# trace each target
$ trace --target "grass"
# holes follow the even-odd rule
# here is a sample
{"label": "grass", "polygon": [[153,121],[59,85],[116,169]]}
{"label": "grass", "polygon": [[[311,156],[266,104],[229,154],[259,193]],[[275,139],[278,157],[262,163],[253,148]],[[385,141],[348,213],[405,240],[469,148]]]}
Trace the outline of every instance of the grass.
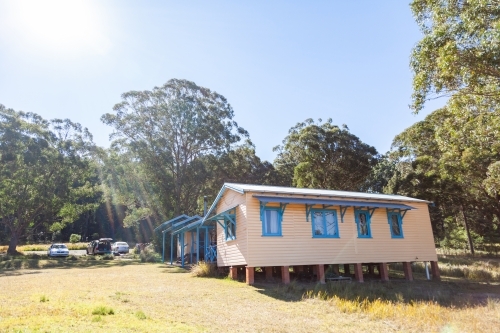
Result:
{"label": "grass", "polygon": [[471,280],[442,268],[450,266],[484,269],[489,266],[496,275],[499,266],[486,259],[468,261],[467,257],[443,257],[441,263],[443,282],[425,281],[423,268],[414,267],[416,282],[409,283],[399,279],[402,273],[395,264],[390,266],[391,282],[341,283],[336,282],[325,285],[294,282],[288,285],[258,281],[254,287],[224,278],[200,278],[179,267],[152,263],[141,263],[139,258],[132,260],[90,260],[85,255],[75,260],[19,257],[14,258],[3,256],[0,266],[0,282],[2,289],[0,296],[0,332],[85,332],[96,331],[119,332],[223,332],[243,331],[296,332],[326,331],[357,332],[361,331],[386,332],[495,332],[500,326],[500,289],[498,283],[478,276]]}
{"label": "grass", "polygon": [[[18,252],[39,251],[47,251],[50,246],[50,244],[33,244],[29,245],[21,245],[16,248]],[[69,250],[85,250],[87,247],[88,243],[82,242],[78,242],[80,243],[65,243]],[[4,245],[0,245],[0,253],[6,252],[8,248],[8,246]]]}

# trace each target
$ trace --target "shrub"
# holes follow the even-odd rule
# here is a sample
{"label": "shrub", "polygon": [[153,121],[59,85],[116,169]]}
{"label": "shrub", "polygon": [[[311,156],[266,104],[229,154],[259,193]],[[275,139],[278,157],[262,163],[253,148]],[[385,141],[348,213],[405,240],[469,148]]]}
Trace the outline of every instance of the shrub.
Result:
{"label": "shrub", "polygon": [[71,242],[69,243],[74,243],[72,244],[79,242],[81,237],[79,236],[81,235],[75,234],[71,234],[70,237],[69,241]]}
{"label": "shrub", "polygon": [[193,265],[191,269],[191,273],[193,276],[200,277],[218,277],[219,275],[218,270],[216,264],[208,263],[204,261],[200,261],[199,263]]}
{"label": "shrub", "polygon": [[140,254],[140,258],[141,262],[160,262],[161,260],[161,256],[157,253],[156,253],[152,247],[147,247],[143,249]]}
{"label": "shrub", "polygon": [[135,314],[138,319],[143,320],[147,318],[143,311],[137,311],[139,312],[135,312],[137,313]]}
{"label": "shrub", "polygon": [[78,259],[75,255],[71,255],[67,257],[67,260],[74,261],[78,260]]}
{"label": "shrub", "polygon": [[112,254],[106,254],[102,256],[102,260],[114,260],[114,255]]}
{"label": "shrub", "polygon": [[95,310],[92,311],[92,315],[114,315],[114,310],[111,308],[104,306],[100,306],[93,309]]}
{"label": "shrub", "polygon": [[40,302],[48,302],[49,300],[47,296],[43,295],[41,296],[40,297]]}

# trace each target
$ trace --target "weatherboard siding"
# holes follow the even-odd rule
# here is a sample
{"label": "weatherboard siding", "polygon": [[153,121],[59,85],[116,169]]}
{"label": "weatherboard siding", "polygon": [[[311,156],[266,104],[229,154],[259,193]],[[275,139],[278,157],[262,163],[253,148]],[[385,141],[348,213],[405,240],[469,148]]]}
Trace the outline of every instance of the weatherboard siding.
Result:
{"label": "weatherboard siding", "polygon": [[[404,239],[395,239],[391,238],[386,210],[380,208],[375,210],[371,220],[372,239],[358,239],[353,207],[348,208],[342,224],[340,217],[340,209],[336,207],[329,207],[337,210],[339,233],[341,238],[313,238],[311,221],[306,222],[305,204],[287,204],[282,223],[282,237],[270,237],[262,236],[262,224],[260,220],[260,208],[259,201],[252,197],[252,193],[246,193],[246,214],[245,226],[240,229],[238,220],[237,235],[244,228],[248,236],[245,256],[247,265],[256,267],[263,266],[306,265],[316,264],[388,262],[423,261],[437,261],[427,204],[415,202],[408,203],[417,209],[408,211],[403,220]],[[226,266],[226,262],[233,262],[232,257],[220,255],[223,260],[218,266]],[[243,246],[242,239],[238,237],[238,242],[234,241],[234,247]],[[225,246],[227,254],[230,245],[229,241]],[[226,195],[237,193],[229,190]],[[218,244],[224,244],[220,238]],[[275,203],[267,206],[276,206]],[[224,211],[218,208],[217,212]]]}
{"label": "weatherboard siding", "polygon": [[247,232],[246,215],[246,195],[227,189],[219,202],[216,210],[217,214],[236,206],[236,239],[232,240],[226,241],[224,237],[224,230],[217,222],[217,262],[218,266],[229,266],[246,265],[247,263],[245,258],[247,250],[247,246],[246,236]]}

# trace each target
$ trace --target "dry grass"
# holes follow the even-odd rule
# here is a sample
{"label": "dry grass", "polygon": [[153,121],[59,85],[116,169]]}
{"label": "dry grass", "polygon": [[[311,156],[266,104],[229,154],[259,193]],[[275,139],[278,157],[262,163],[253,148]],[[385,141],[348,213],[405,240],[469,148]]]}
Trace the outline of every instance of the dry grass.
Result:
{"label": "dry grass", "polygon": [[[17,246],[17,251],[19,252],[34,251],[47,251],[50,246],[50,244],[31,244],[29,245],[25,245]],[[88,247],[87,246],[88,243],[81,242],[79,243],[63,243],[66,244],[69,250],[84,250]],[[0,245],[0,253],[3,253],[7,251],[8,247],[7,245]]]}
{"label": "dry grass", "polygon": [[[157,264],[142,264],[137,260],[86,260],[82,257],[78,261],[34,259],[9,259],[0,262],[0,284],[2,288],[0,295],[0,332],[90,332],[95,331],[118,332],[233,332],[237,331],[298,332],[327,331],[356,332],[362,331],[383,332],[496,332],[500,326],[500,291],[498,285],[467,282],[431,282],[420,280],[413,282],[369,283],[332,283],[325,286],[295,283],[287,286],[271,283],[258,283],[254,288],[228,279],[196,278],[180,267]],[[11,261],[26,262],[18,264],[6,264]]]}

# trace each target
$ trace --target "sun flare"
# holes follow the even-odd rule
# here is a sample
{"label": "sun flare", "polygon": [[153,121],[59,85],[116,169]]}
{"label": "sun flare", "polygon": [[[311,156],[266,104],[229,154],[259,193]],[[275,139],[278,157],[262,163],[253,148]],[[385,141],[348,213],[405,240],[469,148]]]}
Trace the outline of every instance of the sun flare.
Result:
{"label": "sun flare", "polygon": [[59,54],[84,53],[105,54],[109,48],[109,40],[105,37],[102,11],[93,1],[71,0],[47,0],[45,1],[11,1],[6,3],[8,14],[7,19],[8,33],[15,43],[31,48],[54,52]]}

